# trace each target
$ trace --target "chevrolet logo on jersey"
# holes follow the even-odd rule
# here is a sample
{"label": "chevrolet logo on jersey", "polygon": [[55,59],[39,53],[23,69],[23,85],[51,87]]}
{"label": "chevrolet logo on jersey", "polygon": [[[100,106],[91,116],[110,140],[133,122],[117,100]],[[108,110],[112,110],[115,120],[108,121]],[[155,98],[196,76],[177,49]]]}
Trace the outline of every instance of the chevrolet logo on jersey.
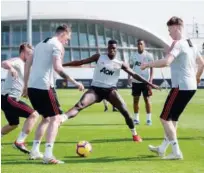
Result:
{"label": "chevrolet logo on jersey", "polygon": [[135,64],[135,66],[141,66],[141,62],[136,61]]}
{"label": "chevrolet logo on jersey", "polygon": [[101,74],[101,72],[107,75],[111,75],[111,77],[114,73],[114,71],[109,70],[104,67],[104,69],[103,67],[100,71]]}

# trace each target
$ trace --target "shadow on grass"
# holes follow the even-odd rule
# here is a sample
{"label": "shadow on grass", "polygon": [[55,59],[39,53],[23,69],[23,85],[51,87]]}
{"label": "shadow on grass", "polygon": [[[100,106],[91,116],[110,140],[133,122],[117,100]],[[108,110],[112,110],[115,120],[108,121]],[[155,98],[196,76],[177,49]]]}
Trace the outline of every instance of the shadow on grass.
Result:
{"label": "shadow on grass", "polygon": [[20,164],[24,165],[24,164],[28,165],[37,164],[41,164],[42,165],[43,164],[41,160],[36,161],[25,159],[20,159],[16,160],[8,159],[10,160],[6,159],[8,160],[5,159],[1,161],[1,164],[4,165],[19,165],[17,164],[22,165]]}
{"label": "shadow on grass", "polygon": [[[105,163],[112,162],[129,161],[161,161],[160,158],[153,155],[139,155],[135,157],[119,157],[121,158],[113,157],[107,157],[89,158],[84,158],[77,156],[67,156],[62,159],[65,163],[70,164],[87,163]],[[18,160],[6,159],[8,160],[3,159],[1,164],[4,165],[17,165],[24,164],[29,165],[30,164],[44,165],[41,160],[36,161],[26,160],[27,159],[23,160],[23,159]]]}
{"label": "shadow on grass", "polygon": [[66,159],[65,162],[70,163],[74,163],[72,164],[79,163],[103,163],[124,161],[162,161],[159,159],[160,158],[153,155],[139,155],[135,157],[119,157],[121,158],[113,157],[107,157],[91,158],[83,158],[82,156],[82,158],[78,156],[66,156],[65,159]]}
{"label": "shadow on grass", "polygon": [[63,124],[60,126],[65,126],[76,127],[81,126],[79,127],[84,127],[95,126],[99,127],[100,126],[122,126],[126,124],[124,123],[122,124]]}
{"label": "shadow on grass", "polygon": [[[93,144],[102,143],[106,143],[123,142],[133,142],[132,139],[133,138],[120,138],[106,139],[102,138],[104,139],[97,139],[89,140],[89,142]],[[199,136],[195,137],[195,136],[193,137],[181,137],[177,139],[180,140],[204,140],[204,137],[203,136]],[[78,141],[56,141],[55,144],[77,144]],[[150,141],[163,140],[163,138],[157,137],[153,137],[151,138],[147,137],[142,139],[144,140],[142,141]],[[2,146],[12,145],[12,143],[6,142],[1,144],[3,145]],[[32,146],[32,142],[27,142],[28,147],[29,146]],[[45,142],[42,142],[41,145],[44,145]]]}

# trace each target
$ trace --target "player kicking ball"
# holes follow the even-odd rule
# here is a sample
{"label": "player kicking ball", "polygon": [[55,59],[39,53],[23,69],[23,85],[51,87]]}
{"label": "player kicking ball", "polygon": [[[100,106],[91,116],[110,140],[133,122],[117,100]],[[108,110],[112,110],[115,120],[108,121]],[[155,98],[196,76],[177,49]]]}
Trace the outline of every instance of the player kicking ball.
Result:
{"label": "player kicking ball", "polygon": [[124,62],[117,59],[117,42],[114,40],[109,40],[108,45],[108,54],[95,54],[89,58],[78,61],[74,61],[67,63],[63,64],[63,66],[78,66],[89,63],[96,62],[96,66],[94,70],[94,74],[91,86],[91,88],[83,94],[79,102],[62,116],[62,122],[64,122],[68,119],[75,117],[80,111],[93,104],[98,103],[105,99],[108,101],[122,114],[125,119],[126,123],[131,131],[133,137],[133,141],[140,142],[142,141],[141,137],[137,133],[134,124],[133,120],[130,114],[124,101],[117,91],[116,87],[120,74],[121,69],[133,77],[133,78],[148,84],[152,87],[157,89],[159,87],[149,82],[137,74],[127,65]]}

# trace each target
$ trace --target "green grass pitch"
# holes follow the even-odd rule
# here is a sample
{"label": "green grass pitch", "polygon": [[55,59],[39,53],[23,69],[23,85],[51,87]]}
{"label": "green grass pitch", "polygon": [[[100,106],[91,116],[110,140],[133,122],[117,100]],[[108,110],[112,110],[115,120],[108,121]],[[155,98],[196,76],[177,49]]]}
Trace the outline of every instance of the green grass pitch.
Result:
{"label": "green grass pitch", "polygon": [[[28,156],[12,148],[11,144],[15,140],[21,129],[24,119],[22,119],[19,128],[2,138],[1,162],[2,173],[89,173],[170,173],[174,172],[179,173],[200,173],[204,172],[204,90],[198,90],[196,94],[181,117],[178,130],[179,143],[185,159],[181,161],[166,161],[162,160],[153,153],[149,152],[147,148],[148,144],[159,145],[163,137],[163,131],[159,120],[159,116],[168,92],[162,91],[154,91],[154,96],[152,97],[153,113],[153,126],[145,126],[146,115],[144,109],[144,103],[142,99],[140,101],[140,115],[141,123],[137,128],[138,133],[142,136],[144,141],[141,143],[134,143],[129,130],[125,124],[123,117],[117,112],[112,113],[110,104],[108,112],[103,112],[104,108],[102,103],[96,104],[79,113],[77,117],[68,121],[60,127],[54,148],[54,155],[67,163],[63,165],[43,165],[41,160],[33,161],[28,160]],[[57,90],[59,100],[64,111],[70,108],[77,102],[82,93],[76,90]],[[81,158],[76,155],[76,143],[81,140],[87,140],[92,144],[93,152],[88,158]],[[132,115],[132,99],[130,89],[125,90],[119,90],[129,109]],[[27,140],[28,148],[31,148],[35,129],[29,136]],[[6,123],[4,116],[2,112],[2,126]],[[44,152],[44,139],[40,151]],[[171,152],[170,147],[167,153]]]}

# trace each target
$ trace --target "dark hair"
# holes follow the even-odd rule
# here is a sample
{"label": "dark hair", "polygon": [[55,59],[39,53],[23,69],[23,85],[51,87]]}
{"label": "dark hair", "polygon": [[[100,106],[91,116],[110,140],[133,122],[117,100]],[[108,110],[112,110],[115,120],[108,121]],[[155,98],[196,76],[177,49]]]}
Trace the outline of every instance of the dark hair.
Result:
{"label": "dark hair", "polygon": [[110,40],[109,39],[108,44],[117,44],[117,41],[115,40]]}
{"label": "dark hair", "polygon": [[183,20],[181,18],[174,16],[170,18],[167,23],[167,26],[178,25],[183,26]]}
{"label": "dark hair", "polygon": [[71,28],[68,26],[64,24],[59,26],[56,28],[56,33],[58,34],[64,32],[68,32],[66,33],[71,32]]}
{"label": "dark hair", "polygon": [[30,49],[34,49],[33,48],[30,44],[25,42],[26,43],[22,43],[19,48],[19,54],[23,51],[24,51],[26,47]]}
{"label": "dark hair", "polygon": [[137,43],[141,42],[145,42],[143,39],[139,39],[138,38]]}

